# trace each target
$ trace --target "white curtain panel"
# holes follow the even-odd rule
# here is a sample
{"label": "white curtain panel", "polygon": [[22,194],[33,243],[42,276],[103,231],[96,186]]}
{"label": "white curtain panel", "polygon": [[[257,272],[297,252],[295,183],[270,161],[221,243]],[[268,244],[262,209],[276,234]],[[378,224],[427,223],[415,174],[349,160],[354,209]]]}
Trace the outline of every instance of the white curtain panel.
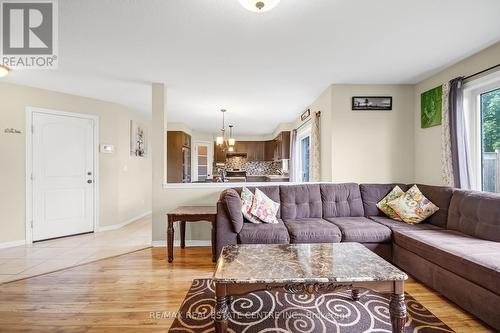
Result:
{"label": "white curtain panel", "polygon": [[289,171],[290,182],[296,182],[297,180],[297,174],[296,176],[297,170],[297,148],[296,150],[297,142],[297,130],[295,129],[291,131],[290,150]]}
{"label": "white curtain panel", "polygon": [[450,135],[449,110],[449,84],[447,81],[442,87],[443,91],[442,102],[442,115],[441,138],[441,154],[442,180],[444,185],[454,187],[454,180],[452,160],[451,144]]}
{"label": "white curtain panel", "polygon": [[320,167],[321,163],[320,148],[320,112],[313,113],[312,122],[311,140],[310,163],[310,182],[320,182]]}

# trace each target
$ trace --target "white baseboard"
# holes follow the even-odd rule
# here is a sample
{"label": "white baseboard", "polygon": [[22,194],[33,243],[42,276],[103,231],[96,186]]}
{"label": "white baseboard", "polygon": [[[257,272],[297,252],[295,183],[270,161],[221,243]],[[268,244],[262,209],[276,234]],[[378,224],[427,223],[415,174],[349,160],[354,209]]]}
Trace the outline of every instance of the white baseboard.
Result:
{"label": "white baseboard", "polygon": [[[186,247],[202,247],[211,246],[211,241],[209,240],[186,240]],[[152,246],[155,247],[166,247],[167,245],[166,241],[152,241]],[[180,247],[180,240],[174,240],[174,247]]]}
{"label": "white baseboard", "polygon": [[18,241],[14,241],[8,242],[0,243],[0,249],[13,247],[25,245],[26,243],[26,241],[24,240],[16,240]]}
{"label": "white baseboard", "polygon": [[152,211],[149,211],[134,217],[122,223],[106,226],[99,227],[97,231],[99,232],[106,231],[115,230],[123,227],[129,224],[145,217],[152,214]]}

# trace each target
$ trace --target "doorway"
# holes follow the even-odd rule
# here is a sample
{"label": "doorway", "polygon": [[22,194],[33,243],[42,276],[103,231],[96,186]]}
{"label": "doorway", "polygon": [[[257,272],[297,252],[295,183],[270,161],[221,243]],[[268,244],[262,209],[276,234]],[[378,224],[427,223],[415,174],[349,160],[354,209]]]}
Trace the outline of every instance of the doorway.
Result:
{"label": "doorway", "polygon": [[98,126],[98,118],[94,116],[34,108],[27,108],[27,115],[27,243],[78,234],[93,232],[97,224],[98,170],[97,140]]}
{"label": "doorway", "polygon": [[209,142],[202,141],[198,141],[194,143],[193,160],[193,182],[205,182],[212,178],[213,152],[213,143]]}

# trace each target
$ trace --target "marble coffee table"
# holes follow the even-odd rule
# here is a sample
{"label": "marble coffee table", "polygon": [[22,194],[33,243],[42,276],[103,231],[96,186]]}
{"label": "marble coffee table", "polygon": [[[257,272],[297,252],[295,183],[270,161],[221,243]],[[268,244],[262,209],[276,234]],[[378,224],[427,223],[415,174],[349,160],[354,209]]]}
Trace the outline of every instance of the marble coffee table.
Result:
{"label": "marble coffee table", "polygon": [[213,276],[216,292],[215,327],[218,333],[227,331],[229,315],[229,306],[232,296],[244,295],[252,292],[265,290],[274,291],[278,290],[290,293],[307,293],[311,294],[344,290],[352,290],[352,301],[360,301],[359,288],[364,288],[391,293],[389,309],[393,332],[403,332],[406,319],[406,308],[404,300],[404,282],[408,277],[405,273],[375,254],[359,243],[336,243],[334,244],[297,244],[275,245],[229,245],[224,248],[217,263],[216,270]]}

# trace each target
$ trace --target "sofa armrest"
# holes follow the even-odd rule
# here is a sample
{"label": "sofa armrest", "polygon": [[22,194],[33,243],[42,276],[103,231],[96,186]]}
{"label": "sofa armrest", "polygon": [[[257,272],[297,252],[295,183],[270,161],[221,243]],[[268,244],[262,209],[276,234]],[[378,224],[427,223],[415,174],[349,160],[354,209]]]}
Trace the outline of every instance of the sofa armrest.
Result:
{"label": "sofa armrest", "polygon": [[219,200],[222,203],[226,210],[232,229],[235,233],[239,233],[243,227],[244,221],[242,211],[242,202],[240,197],[238,193],[233,189],[225,189],[221,194]]}
{"label": "sofa armrest", "polygon": [[237,234],[234,230],[231,222],[226,208],[226,204],[221,201],[217,201],[217,212],[216,219],[215,238],[216,258],[218,258],[224,246],[230,244],[237,244]]}

